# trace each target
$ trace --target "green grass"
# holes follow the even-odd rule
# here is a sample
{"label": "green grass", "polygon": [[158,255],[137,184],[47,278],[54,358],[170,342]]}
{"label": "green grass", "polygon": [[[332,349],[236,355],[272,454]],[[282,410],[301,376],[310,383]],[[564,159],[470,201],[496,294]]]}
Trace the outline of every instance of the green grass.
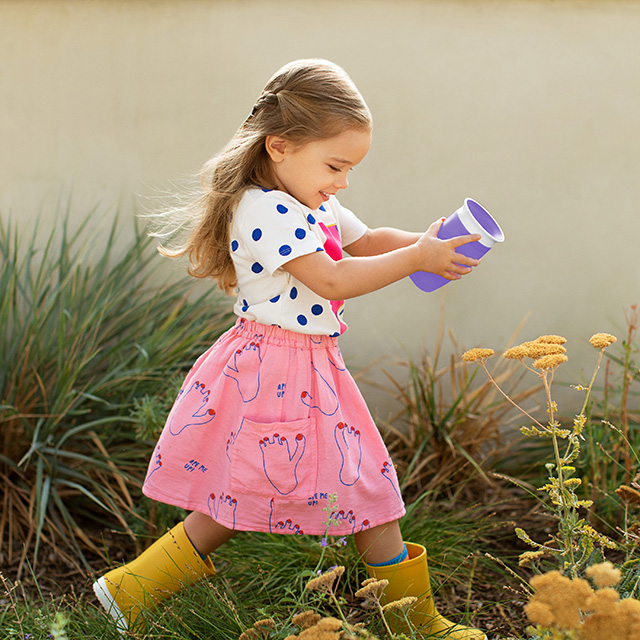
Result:
{"label": "green grass", "polygon": [[[342,609],[350,622],[362,622],[372,632],[384,638],[382,623],[353,596],[366,574],[352,541],[323,548],[317,537],[246,533],[236,536],[213,556],[218,573],[214,579],[188,589],[170,600],[162,610],[148,615],[148,631],[144,637],[154,639],[199,640],[203,638],[235,640],[257,620],[269,617],[277,622],[269,638],[282,638],[296,630],[291,625],[291,617],[306,608],[312,608],[324,615],[338,615],[328,600],[304,591],[304,586],[315,570],[326,570],[333,565],[343,565],[347,569],[338,586]],[[499,522],[480,506],[446,512],[435,509],[423,498],[411,504],[402,523],[404,538],[424,544],[428,548],[431,579],[440,611],[456,621],[480,625],[490,614],[495,617],[494,607],[499,606],[518,625],[519,612],[516,592],[500,594],[503,585],[509,584],[516,590],[518,581],[482,553],[497,537],[509,535],[498,526]],[[12,594],[1,596],[0,625],[7,638],[24,638],[31,633],[29,640],[45,640],[57,612],[67,617],[66,629],[68,638],[96,638],[114,640],[118,637],[114,627],[97,605],[86,581],[78,591],[53,600],[44,593],[25,594],[17,587],[4,586]],[[495,601],[485,600],[489,590]]]}

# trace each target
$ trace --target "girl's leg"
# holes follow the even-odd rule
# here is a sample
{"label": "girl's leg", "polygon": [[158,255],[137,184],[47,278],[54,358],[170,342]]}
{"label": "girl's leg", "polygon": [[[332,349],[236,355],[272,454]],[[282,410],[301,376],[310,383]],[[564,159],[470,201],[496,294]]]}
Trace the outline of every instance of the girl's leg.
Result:
{"label": "girl's leg", "polygon": [[362,558],[367,564],[377,564],[386,562],[396,557],[404,551],[404,544],[397,520],[392,522],[381,525],[354,534],[355,543]]}
{"label": "girl's leg", "polygon": [[201,555],[206,556],[210,554],[234,536],[236,535],[237,531],[229,529],[219,524],[208,515],[194,511],[187,516],[184,521],[184,526],[185,532],[194,546]]}

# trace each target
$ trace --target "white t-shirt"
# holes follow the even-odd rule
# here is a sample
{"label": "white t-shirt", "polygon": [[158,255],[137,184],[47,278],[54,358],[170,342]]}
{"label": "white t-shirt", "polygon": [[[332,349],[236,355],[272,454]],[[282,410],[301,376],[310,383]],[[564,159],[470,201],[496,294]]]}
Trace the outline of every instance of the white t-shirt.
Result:
{"label": "white t-shirt", "polygon": [[308,334],[337,336],[348,328],[342,320],[344,301],[329,301],[319,296],[284,270],[281,265],[297,257],[324,250],[336,261],[342,256],[342,248],[354,242],[364,235],[368,227],[333,197],[317,210],[312,210],[282,191],[251,188],[243,195],[233,216],[230,250],[235,267],[238,284],[238,297],[233,310],[238,316],[264,324]]}

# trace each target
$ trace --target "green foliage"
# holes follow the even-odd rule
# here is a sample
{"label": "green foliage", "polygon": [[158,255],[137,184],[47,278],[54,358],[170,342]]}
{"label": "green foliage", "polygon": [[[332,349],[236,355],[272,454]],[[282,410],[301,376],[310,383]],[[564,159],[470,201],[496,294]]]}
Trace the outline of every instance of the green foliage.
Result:
{"label": "green foliage", "polygon": [[620,485],[629,485],[640,468],[640,402],[638,356],[640,348],[636,339],[639,318],[637,305],[633,305],[625,314],[626,325],[626,337],[606,351],[605,382],[593,395],[593,404],[587,407],[586,447],[578,464],[578,474],[585,479],[584,494],[595,503],[588,514],[591,522],[598,520],[613,529],[619,523],[620,501],[615,494]]}
{"label": "green foliage", "polygon": [[29,556],[35,564],[43,545],[53,549],[72,563],[83,562],[86,549],[100,553],[100,541],[88,531],[86,524],[93,520],[99,529],[107,525],[130,531],[128,520],[137,516],[135,500],[147,463],[149,443],[142,444],[136,425],[142,413],[149,424],[149,397],[167,394],[178,371],[186,371],[193,361],[231,322],[228,306],[215,291],[196,297],[182,282],[158,284],[153,278],[158,258],[149,240],[136,227],[122,239],[117,219],[106,234],[91,230],[100,217],[94,212],[73,232],[67,218],[42,241],[36,232],[25,241],[16,228],[0,220],[0,360],[0,490],[4,514],[0,521],[0,559],[9,564],[16,560],[16,548],[23,545],[22,562]]}
{"label": "green foliage", "polygon": [[[433,351],[424,350],[419,358],[402,361],[400,365],[407,371],[406,383],[384,370],[402,410],[386,424],[385,440],[397,470],[403,494],[410,499],[428,493],[433,500],[450,496],[454,486],[459,491],[469,487],[474,482],[487,486],[494,484],[486,470],[504,453],[503,444],[504,427],[515,414],[513,404],[502,396],[489,381],[478,382],[475,378],[476,371],[466,362],[460,360],[456,341],[450,333],[453,352],[446,363],[440,363],[444,342],[443,331],[441,326]],[[512,362],[503,362],[495,375],[517,402],[522,403],[538,392],[538,388],[518,389],[523,378]]]}
{"label": "green foliage", "polygon": [[622,564],[620,568],[622,576],[617,589],[621,598],[634,598],[640,601],[640,559],[634,558]]}
{"label": "green foliage", "polygon": [[[551,444],[551,459],[544,465],[547,471],[546,482],[537,490],[541,493],[540,503],[554,514],[557,521],[557,533],[551,534],[548,540],[543,543],[535,541],[521,528],[516,528],[516,535],[524,542],[536,550],[536,554],[529,554],[527,558],[553,557],[558,561],[560,570],[565,571],[572,577],[578,576],[598,554],[597,546],[602,550],[618,548],[615,543],[588,524],[579,510],[591,507],[591,501],[582,499],[577,492],[583,480],[574,476],[576,469],[573,465],[579,457],[586,421],[586,408],[589,404],[590,395],[606,347],[617,340],[609,334],[596,334],[591,340],[593,346],[599,349],[599,356],[589,386],[579,388],[586,392],[583,406],[572,422],[572,428],[563,428],[557,417],[557,406],[552,397],[553,377],[558,366],[567,360],[565,344],[566,340],[560,336],[542,336],[532,342],[526,342],[505,351],[504,357],[516,361],[539,378],[545,393],[547,422],[541,422],[525,411],[521,410],[533,424],[522,428],[521,432],[528,437],[544,439]],[[487,355],[482,358],[476,358],[473,350],[462,356],[467,360],[476,361],[485,371],[490,381],[508,398],[486,366]],[[526,359],[534,360],[532,365],[527,364]]]}

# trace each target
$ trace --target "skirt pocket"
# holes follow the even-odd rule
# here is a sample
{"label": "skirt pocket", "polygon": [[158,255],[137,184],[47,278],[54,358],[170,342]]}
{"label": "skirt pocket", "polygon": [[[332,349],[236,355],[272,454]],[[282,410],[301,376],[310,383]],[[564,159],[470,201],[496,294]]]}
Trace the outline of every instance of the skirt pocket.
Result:
{"label": "skirt pocket", "polygon": [[242,424],[229,448],[230,472],[230,487],[232,491],[270,496],[285,496],[291,499],[307,499],[316,492],[318,470],[317,449],[317,427],[315,417],[288,422],[259,423],[244,417]]}

